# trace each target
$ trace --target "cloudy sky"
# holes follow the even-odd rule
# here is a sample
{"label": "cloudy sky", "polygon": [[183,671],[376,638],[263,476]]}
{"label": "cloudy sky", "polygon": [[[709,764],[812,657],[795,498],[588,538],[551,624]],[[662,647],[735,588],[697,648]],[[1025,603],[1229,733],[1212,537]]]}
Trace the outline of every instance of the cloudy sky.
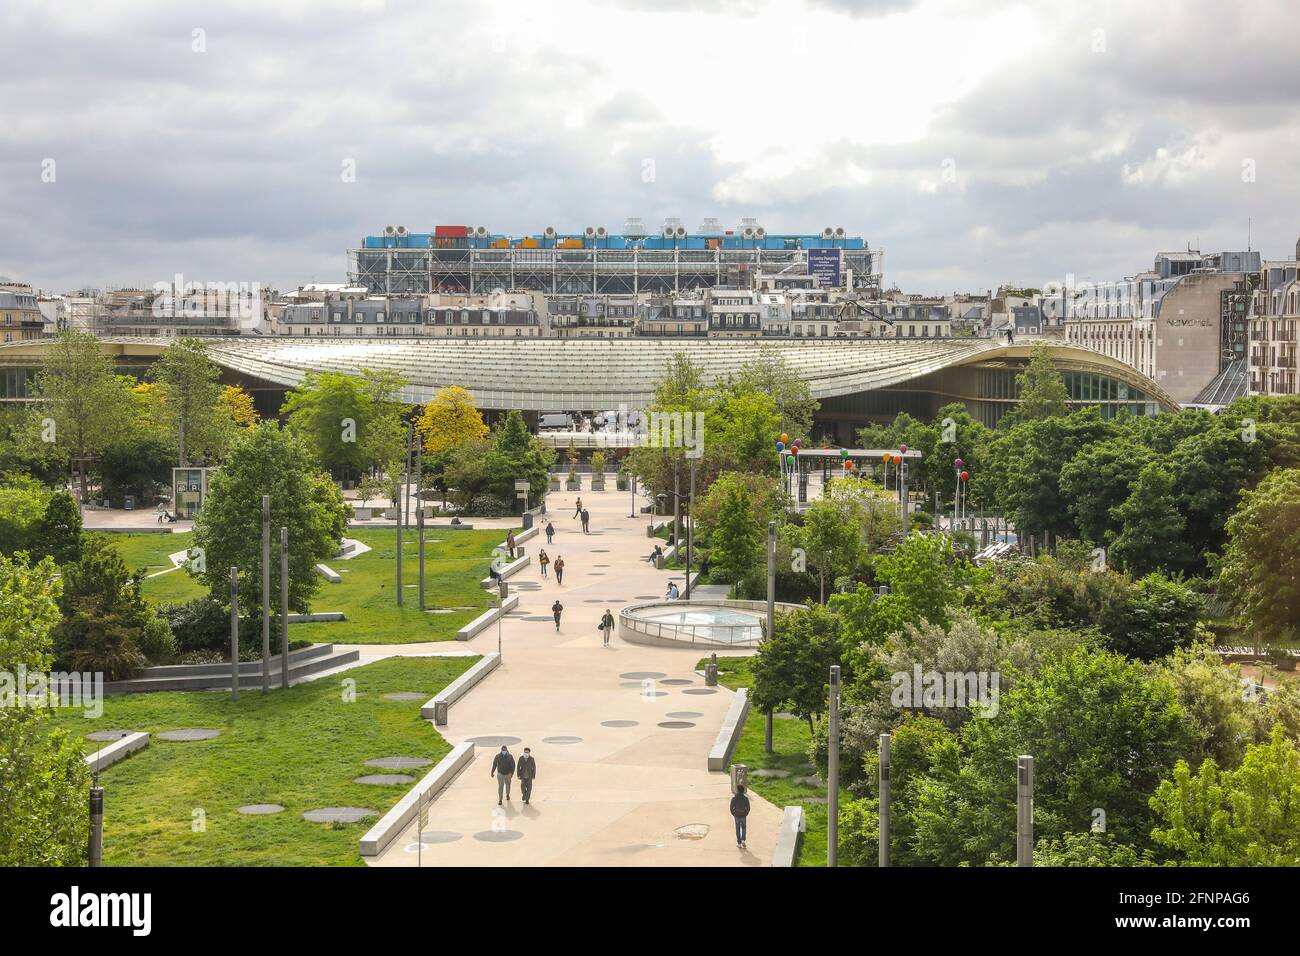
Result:
{"label": "cloudy sky", "polygon": [[755,217],[771,231],[809,232],[840,225],[884,250],[885,281],[915,292],[983,290],[1004,282],[1037,286],[1068,275],[1105,280],[1142,270],[1160,249],[1238,250],[1251,241],[1268,258],[1292,257],[1300,227],[1300,69],[1294,38],[1298,11],[1289,0],[1089,3],[958,0],[579,0],[374,2],[99,0],[92,4],[7,0],[0,8],[6,67],[0,73],[0,274],[52,290],[154,284],[180,273],[193,280],[257,282],[282,288],[344,278],[347,248],[390,223],[425,232],[438,223],[470,224],[511,233],[601,225],[616,229],[632,214],[652,228],[674,215],[693,229],[704,218]]}

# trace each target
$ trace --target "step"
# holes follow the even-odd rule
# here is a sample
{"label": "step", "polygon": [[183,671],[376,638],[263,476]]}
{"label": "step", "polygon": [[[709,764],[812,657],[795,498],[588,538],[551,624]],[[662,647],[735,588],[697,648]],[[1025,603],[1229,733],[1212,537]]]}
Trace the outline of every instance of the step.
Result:
{"label": "step", "polygon": [[[230,673],[230,664],[226,662],[212,664],[164,665],[143,669],[135,679],[145,679],[202,676],[208,674],[219,674],[228,677]],[[290,651],[290,671],[300,662],[321,656],[328,655],[333,652],[333,644],[314,644],[308,647]],[[261,660],[240,662],[241,672],[261,674]],[[272,670],[278,673],[280,656],[276,654],[271,657]],[[279,635],[273,635],[274,642]]]}
{"label": "step", "polygon": [[[224,674],[209,674],[155,678],[138,678],[122,681],[107,682],[104,687],[105,695],[175,691],[213,690],[229,689],[231,680],[228,665]],[[361,652],[355,650],[335,652],[295,662],[292,657],[289,675],[291,683],[304,677],[359,660]],[[240,690],[261,690],[261,662],[241,662],[239,684]],[[271,666],[271,685],[274,690],[280,688],[281,676],[278,666]]]}

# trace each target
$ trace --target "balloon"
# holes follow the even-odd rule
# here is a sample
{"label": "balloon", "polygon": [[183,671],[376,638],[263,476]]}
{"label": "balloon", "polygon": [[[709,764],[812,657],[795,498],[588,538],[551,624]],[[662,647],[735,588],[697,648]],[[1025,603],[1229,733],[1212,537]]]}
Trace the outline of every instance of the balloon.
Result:
{"label": "balloon", "polygon": [[887,463],[890,461],[890,456],[889,452],[884,452],[881,459]]}
{"label": "balloon", "polygon": [[789,443],[789,435],[783,432],[780,436],[780,441],[783,443]]}
{"label": "balloon", "polygon": [[854,467],[854,463],[851,461],[845,461],[844,466],[845,469],[851,471]]}
{"label": "balloon", "polygon": [[966,471],[961,471],[960,477],[962,481],[967,481],[969,478],[969,473]]}
{"label": "balloon", "polygon": [[792,447],[791,452],[792,456],[797,455],[800,450],[799,446],[797,443]]}
{"label": "balloon", "polygon": [[908,450],[908,446],[906,444],[902,444],[899,449],[902,454],[906,454]]}
{"label": "balloon", "polygon": [[843,459],[847,459],[848,455],[848,449],[844,448],[840,448],[840,457]]}
{"label": "balloon", "polygon": [[786,459],[788,465],[793,467],[795,463],[795,458],[793,454],[789,454]]}
{"label": "balloon", "polygon": [[963,460],[960,458],[955,458],[953,464],[957,469],[961,469],[964,464]]}

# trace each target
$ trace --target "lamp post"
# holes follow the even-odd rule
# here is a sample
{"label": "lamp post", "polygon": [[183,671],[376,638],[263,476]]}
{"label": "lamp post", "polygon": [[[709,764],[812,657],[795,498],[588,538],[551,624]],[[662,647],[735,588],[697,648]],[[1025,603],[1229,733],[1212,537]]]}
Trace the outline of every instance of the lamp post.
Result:
{"label": "lamp post", "polygon": [[687,519],[686,580],[685,598],[688,602],[691,598],[692,584],[691,570],[692,566],[692,553],[694,520],[693,515],[693,501],[695,490],[696,461],[693,457],[690,462],[690,473],[688,507]]}
{"label": "lamp post", "polygon": [[288,527],[280,527],[280,596],[281,656],[282,660],[281,673],[281,689],[289,689],[289,648],[288,629],[289,593],[288,588],[289,576],[288,569],[289,547]]}
{"label": "lamp post", "polygon": [[909,529],[907,472],[906,455],[909,447],[905,444],[901,444],[899,450],[896,474],[896,481],[901,507],[902,532],[906,535]]}
{"label": "lamp post", "polygon": [[636,518],[636,508],[635,504],[637,492],[637,476],[634,474],[629,474],[629,483],[631,494],[630,513],[629,518]]}
{"label": "lamp post", "polygon": [[890,790],[890,755],[891,733],[881,733],[879,741],[879,756],[878,845],[878,865],[882,868],[890,866],[890,820],[889,816]]}
{"label": "lamp post", "polygon": [[1034,757],[1022,754],[1017,761],[1017,865],[1021,867],[1033,867],[1033,801],[1034,779]]}
{"label": "lamp post", "polygon": [[[775,590],[776,570],[776,546],[777,534],[776,523],[773,519],[768,525],[767,534],[767,588],[766,633],[767,640],[772,640],[774,635]],[[773,713],[769,707],[765,715],[764,748],[766,753],[773,753]]]}
{"label": "lamp post", "polygon": [[261,594],[262,640],[262,691],[269,692],[270,685],[270,495],[263,495],[261,506]]}
{"label": "lamp post", "polygon": [[838,800],[840,735],[839,728],[840,667],[832,664],[829,675],[828,764],[827,784],[828,788],[828,832],[827,865],[831,867],[837,867],[838,845]]}
{"label": "lamp post", "polygon": [[230,570],[230,596],[231,614],[230,619],[232,682],[232,701],[238,701],[239,689],[238,604],[238,568],[232,566]]}

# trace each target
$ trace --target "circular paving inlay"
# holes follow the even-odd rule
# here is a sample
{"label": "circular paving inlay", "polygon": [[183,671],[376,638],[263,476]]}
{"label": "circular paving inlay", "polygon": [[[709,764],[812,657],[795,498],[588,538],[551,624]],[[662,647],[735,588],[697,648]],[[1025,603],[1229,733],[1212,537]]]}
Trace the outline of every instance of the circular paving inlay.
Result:
{"label": "circular paving inlay", "polygon": [[694,723],[687,721],[679,720],[659,721],[658,726],[662,728],[673,729],[684,729],[694,727]]}
{"label": "circular paving inlay", "polygon": [[376,774],[362,776],[354,779],[353,783],[369,785],[392,785],[413,783],[415,778],[405,774]]}
{"label": "circular paving inlay", "polygon": [[637,726],[639,722],[634,720],[613,719],[600,722],[602,726],[614,728],[623,728]]}
{"label": "circular paving inlay", "polygon": [[268,815],[282,812],[285,808],[281,805],[269,803],[257,804],[243,806],[238,808],[239,813],[247,815]]}
{"label": "circular paving inlay", "polygon": [[687,688],[682,691],[683,694],[694,695],[709,695],[717,693],[716,689],[712,688]]}
{"label": "circular paving inlay", "polygon": [[473,835],[474,839],[484,842],[508,842],[522,838],[523,832],[512,830],[488,830],[478,832]]}
{"label": "circular paving inlay", "polygon": [[542,738],[544,743],[561,745],[570,744],[574,744],[582,742],[582,737],[572,736],[561,735],[557,736],[551,736]]}
{"label": "circular paving inlay", "polygon": [[302,817],[310,822],[325,823],[355,823],[372,816],[377,816],[379,812],[367,808],[349,807],[328,807],[305,812]]}
{"label": "circular paving inlay", "polygon": [[500,748],[503,744],[507,746],[517,744],[521,742],[521,738],[513,736],[495,735],[485,735],[467,738],[467,740],[479,746]]}
{"label": "circular paving inlay", "polygon": [[608,568],[613,566],[608,564],[594,564],[593,567],[600,568]]}
{"label": "circular paving inlay", "polygon": [[121,739],[129,735],[132,731],[122,730],[104,730],[91,732],[85,735],[85,739],[98,742],[109,742]]}
{"label": "circular paving inlay", "polygon": [[450,843],[455,842],[463,838],[463,834],[453,831],[422,831],[419,837],[419,841],[427,845],[434,844]]}
{"label": "circular paving inlay", "polygon": [[654,671],[631,671],[633,672],[620,673],[619,678],[626,680],[633,680],[656,679],[667,677],[666,673]]}
{"label": "circular paving inlay", "polygon": [[693,684],[695,682],[691,679],[677,678],[669,678],[661,681],[662,684],[676,686]]}
{"label": "circular paving inlay", "polygon": [[415,692],[396,692],[383,695],[384,699],[398,701],[427,700],[429,695]]}
{"label": "circular paving inlay", "polygon": [[642,691],[642,697],[646,698],[667,696],[669,692],[661,691]]}
{"label": "circular paving inlay", "polygon": [[432,763],[430,759],[402,756],[389,756],[365,761],[366,766],[389,770],[400,770],[420,768]]}
{"label": "circular paving inlay", "polygon": [[703,716],[702,712],[684,711],[668,712],[666,716],[670,718],[685,719],[699,718]]}
{"label": "circular paving inlay", "polygon": [[554,618],[547,616],[534,615],[532,616],[526,616],[521,619],[528,622],[540,622],[551,623]]}
{"label": "circular paving inlay", "polygon": [[656,595],[639,595],[635,596],[635,600],[656,600],[660,599],[661,595],[654,594]]}
{"label": "circular paving inlay", "polygon": [[595,553],[605,554],[610,553],[609,549],[592,549],[590,553],[597,554]]}
{"label": "circular paving inlay", "polygon": [[187,742],[211,739],[220,735],[220,730],[189,728],[164,731],[156,735],[160,739],[175,742]]}

